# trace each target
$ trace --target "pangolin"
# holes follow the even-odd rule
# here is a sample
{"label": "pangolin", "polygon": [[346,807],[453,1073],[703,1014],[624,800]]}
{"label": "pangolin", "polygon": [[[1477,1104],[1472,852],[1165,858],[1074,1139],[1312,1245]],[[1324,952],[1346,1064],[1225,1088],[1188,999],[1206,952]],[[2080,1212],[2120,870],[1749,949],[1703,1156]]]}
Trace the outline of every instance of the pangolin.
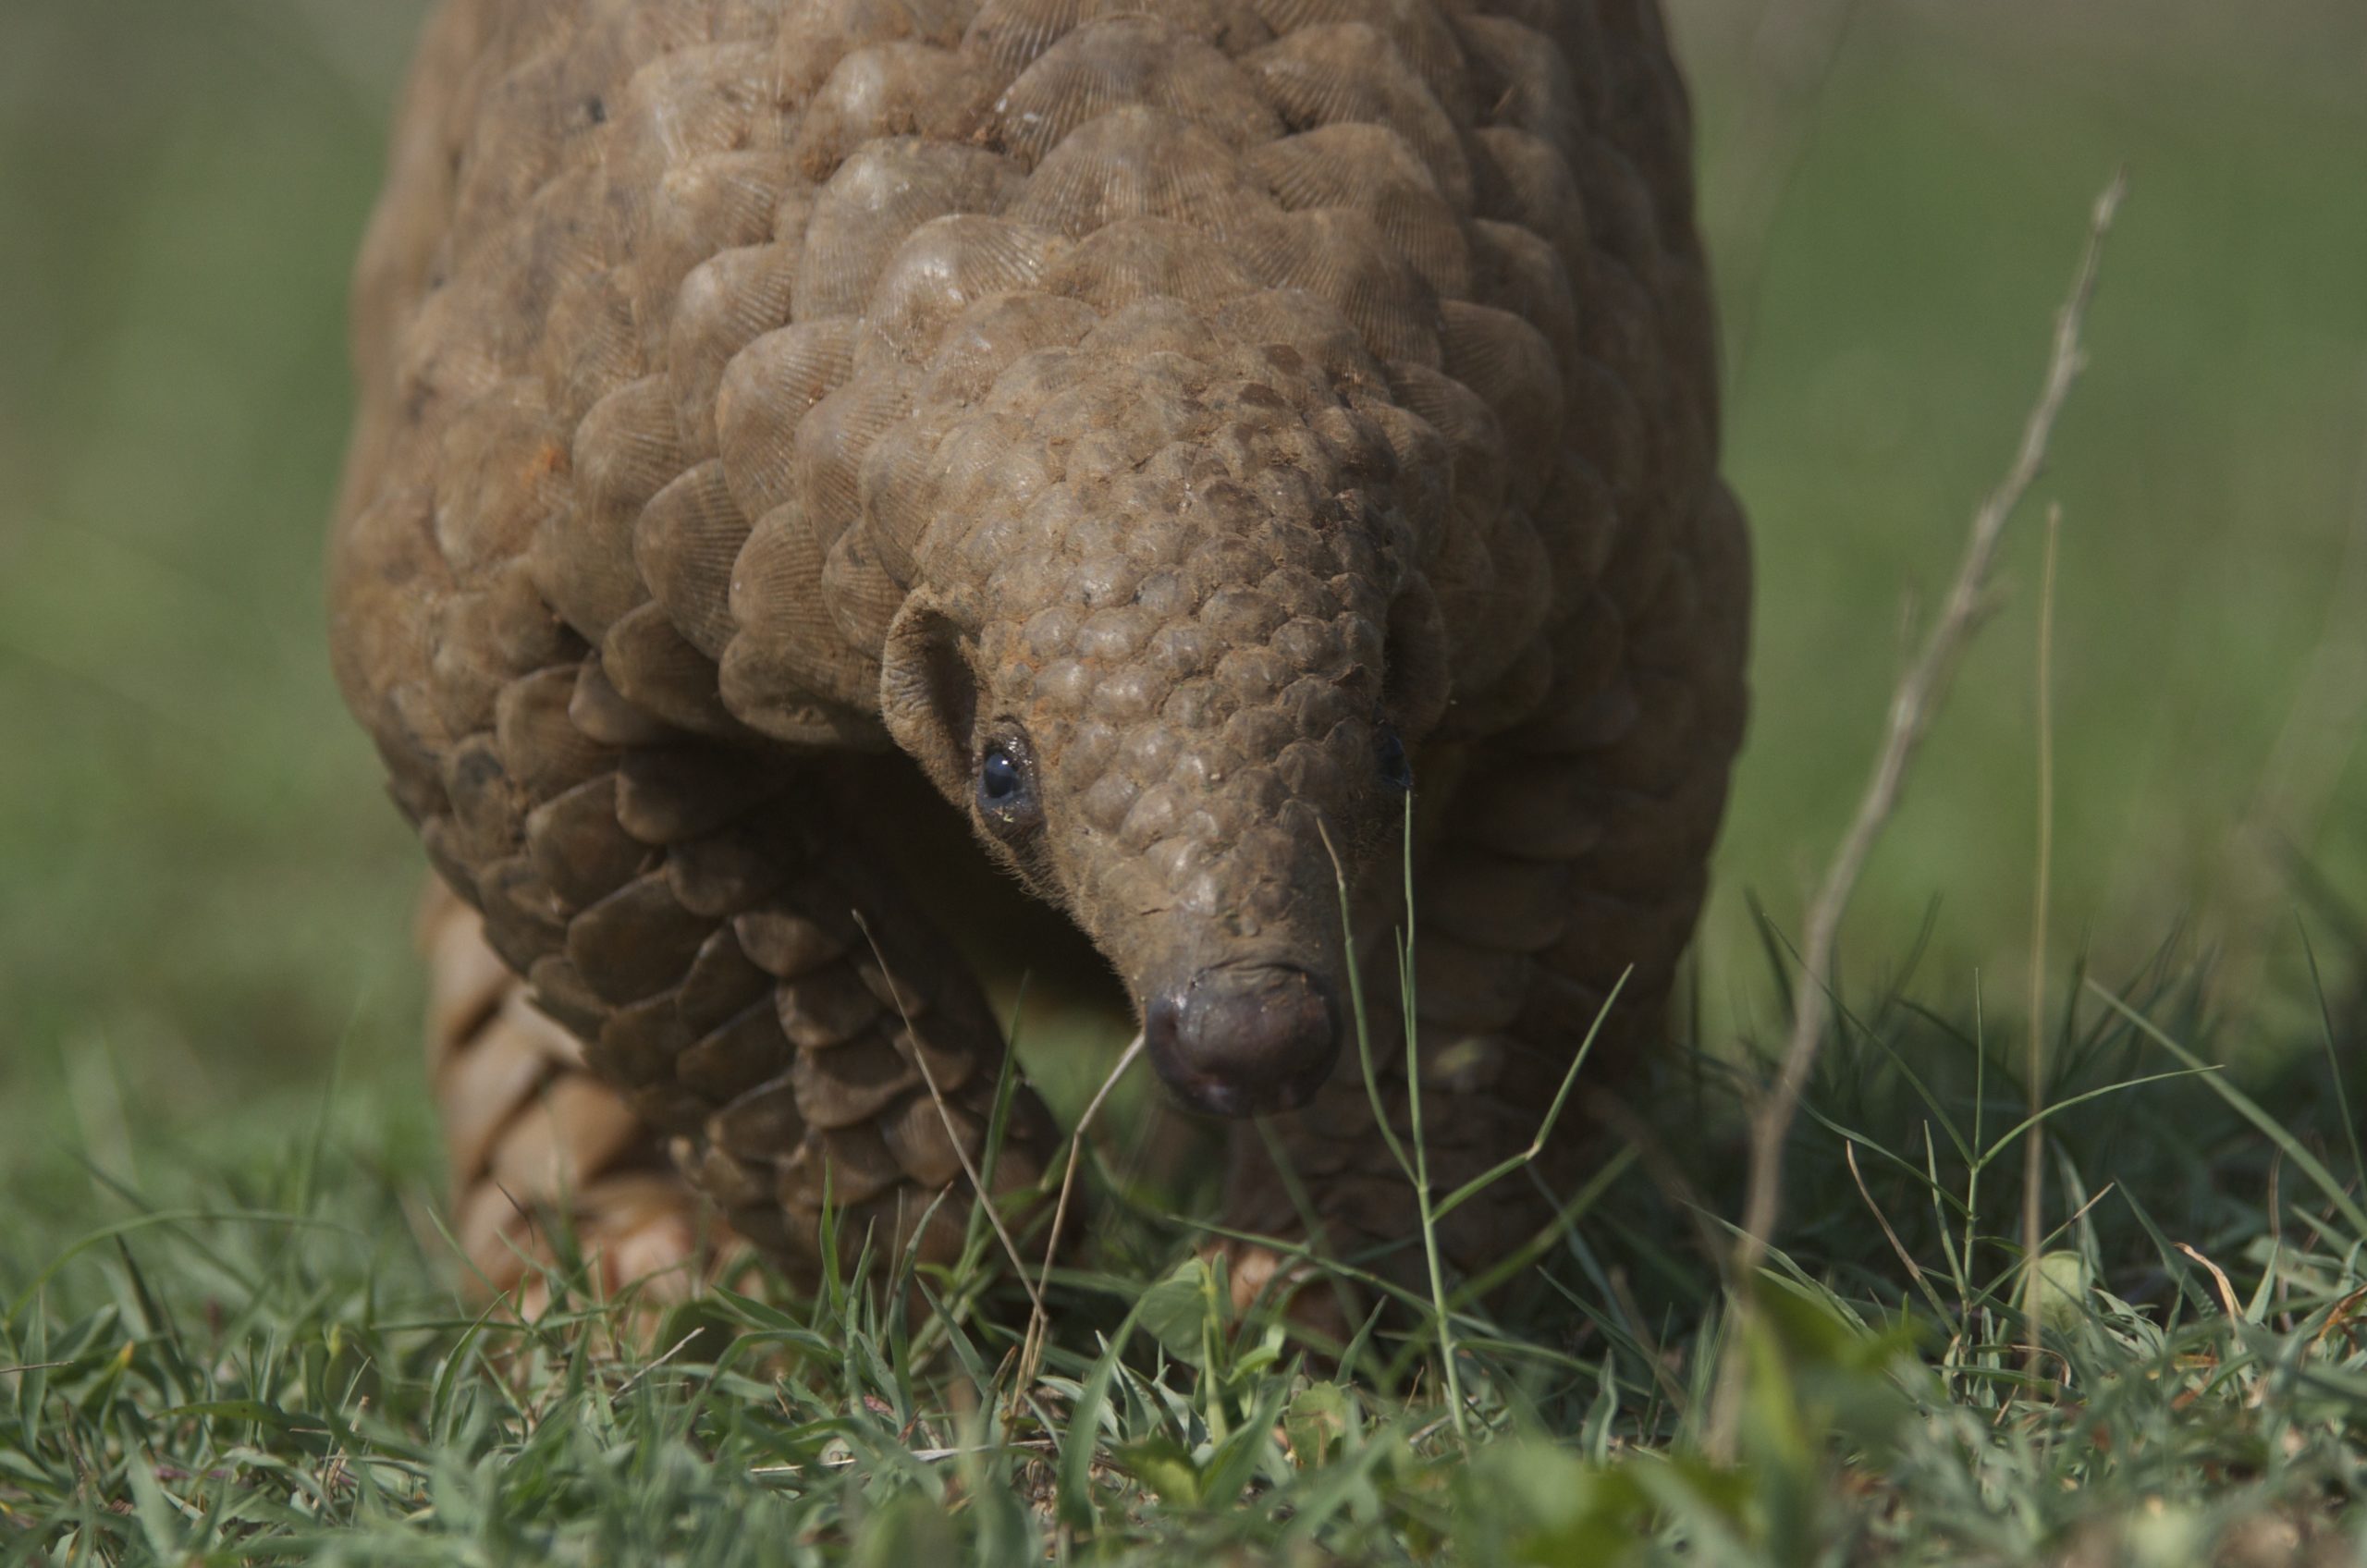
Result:
{"label": "pangolin", "polygon": [[[939,1259],[960,1243],[1005,1050],[972,934],[1042,900],[1121,982],[1159,1074],[1185,1109],[1238,1119],[1226,1220],[1349,1254],[1407,1238],[1414,1199],[1374,1122],[1408,1110],[1400,996],[1414,998],[1430,1180],[1444,1191],[1523,1148],[1609,998],[1600,1070],[1650,1054],[1697,913],[1744,717],[1749,562],[1740,510],[1718,475],[1712,305],[1692,216],[1688,104],[1651,0],[446,0],[415,64],[354,291],[359,412],[330,554],[335,669],[453,904],[437,921],[436,1071],[468,1249],[495,1281],[515,1280],[533,1204],[563,1199],[631,1265],[680,1252],[692,1193],[772,1255],[811,1268],[822,1225]],[[1527,1236],[1584,1154],[1564,1135],[1536,1169],[1453,1214],[1441,1239],[1453,1268],[1480,1269]],[[997,1190],[1036,1183],[1057,1151],[1050,1119],[1022,1089],[987,1178]],[[1375,1095],[1352,1047],[1351,925],[1376,1047]],[[1416,917],[1410,993],[1392,940],[1410,864]]]}

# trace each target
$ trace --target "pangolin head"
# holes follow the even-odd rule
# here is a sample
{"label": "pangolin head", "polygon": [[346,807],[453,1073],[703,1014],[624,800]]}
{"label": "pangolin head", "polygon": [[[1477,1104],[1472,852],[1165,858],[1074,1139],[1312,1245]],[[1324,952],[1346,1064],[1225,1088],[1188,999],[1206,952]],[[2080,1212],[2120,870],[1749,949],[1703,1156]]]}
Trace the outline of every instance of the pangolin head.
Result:
{"label": "pangolin head", "polygon": [[[1242,303],[1210,320],[1171,300],[1138,305],[1090,325],[1042,326],[1054,345],[1011,356],[1009,322],[985,324],[985,337],[1006,345],[935,418],[926,390],[907,432],[920,451],[875,453],[865,471],[865,520],[909,590],[884,640],[879,691],[888,730],[969,818],[989,852],[1080,924],[1130,987],[1160,1075],[1187,1106],[1238,1116],[1300,1106],[1330,1074],[1350,1022],[1339,876],[1355,888],[1393,879],[1416,747],[1445,703],[1445,659],[1438,612],[1419,570],[1429,496],[1384,380],[1343,321],[1305,300]],[[1293,322],[1292,342],[1264,328],[1276,317]],[[1338,329],[1308,338],[1306,323],[1329,318]],[[898,472],[926,475],[900,493]]]}

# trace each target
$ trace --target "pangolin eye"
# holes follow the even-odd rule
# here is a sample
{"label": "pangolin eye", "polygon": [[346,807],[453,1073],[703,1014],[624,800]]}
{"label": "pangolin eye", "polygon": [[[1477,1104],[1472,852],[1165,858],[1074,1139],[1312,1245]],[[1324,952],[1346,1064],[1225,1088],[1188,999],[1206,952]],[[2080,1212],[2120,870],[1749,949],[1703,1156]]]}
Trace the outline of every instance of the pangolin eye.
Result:
{"label": "pangolin eye", "polygon": [[1393,726],[1384,723],[1378,727],[1376,737],[1376,761],[1382,780],[1395,790],[1410,792],[1414,787],[1414,777],[1410,759],[1404,742]]}
{"label": "pangolin eye", "polygon": [[981,799],[991,808],[1006,805],[1019,795],[1025,783],[1021,765],[1006,747],[997,746],[988,750],[981,764],[979,772]]}
{"label": "pangolin eye", "polygon": [[1041,817],[1036,796],[1033,762],[1024,740],[1009,737],[989,741],[980,751],[975,770],[975,790],[978,810],[991,826],[1006,831],[1027,828]]}

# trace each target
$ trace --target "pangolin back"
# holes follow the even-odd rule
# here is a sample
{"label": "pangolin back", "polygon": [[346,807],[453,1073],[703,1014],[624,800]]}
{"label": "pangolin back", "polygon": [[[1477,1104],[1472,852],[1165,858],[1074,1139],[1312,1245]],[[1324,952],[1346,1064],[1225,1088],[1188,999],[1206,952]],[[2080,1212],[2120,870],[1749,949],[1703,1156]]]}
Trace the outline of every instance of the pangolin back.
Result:
{"label": "pangolin back", "polygon": [[[958,800],[970,740],[938,756],[896,720],[890,646],[926,602],[994,680],[1056,717],[1098,865],[1047,853],[1030,875],[1134,979],[1146,920],[1241,891],[1207,869],[1251,837],[1380,813],[1334,772],[1401,730],[1422,776],[1419,1008],[1451,1102],[1430,1129],[1473,1167],[1527,1141],[1539,1097],[1619,977],[1641,1038],[1689,933],[1741,724],[1748,568],[1738,512],[1716,477],[1713,325],[1692,214],[1686,104],[1651,0],[448,0],[423,42],[355,288],[359,418],[331,554],[336,668],[437,872],[481,913],[491,946],[735,1224],[789,1256],[806,1252],[826,1197],[907,1233],[985,1141],[1001,1043],[977,989],[886,857],[875,759],[901,746]],[[1364,1095],[1335,1084],[1284,1128],[1346,1230],[1388,1233]],[[1023,1093],[995,1182],[1033,1180],[1051,1133]],[[1236,1213],[1286,1225],[1274,1182],[1250,1171]],[[1278,930],[1307,882],[1297,870],[1261,895]],[[946,1205],[926,1238],[940,1253],[959,1226]],[[1236,933],[1257,911],[1199,909]],[[1394,865],[1369,832],[1343,851]]]}

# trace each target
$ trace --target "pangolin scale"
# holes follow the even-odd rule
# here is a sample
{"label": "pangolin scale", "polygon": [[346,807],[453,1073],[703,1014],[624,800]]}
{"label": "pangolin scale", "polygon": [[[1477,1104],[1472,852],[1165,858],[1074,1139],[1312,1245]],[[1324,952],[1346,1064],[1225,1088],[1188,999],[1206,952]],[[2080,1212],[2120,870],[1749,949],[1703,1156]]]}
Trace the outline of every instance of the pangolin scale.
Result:
{"label": "pangolin scale", "polygon": [[[1692,216],[1688,107],[1652,0],[448,0],[423,39],[356,282],[357,423],[330,556],[335,668],[455,904],[438,915],[435,1039],[465,1243],[497,1284],[516,1280],[528,1211],[564,1197],[626,1257],[667,1255],[691,1187],[777,1256],[811,1265],[821,1219],[942,1258],[959,1239],[1004,1047],[960,927],[1001,915],[950,897],[950,856],[992,862],[1088,937],[1124,986],[1163,1078],[1189,1107],[1272,1119],[1235,1142],[1227,1219],[1349,1253],[1406,1237],[1413,1200],[1380,1138],[1348,1032],[1340,878],[1349,886],[1389,1116],[1406,1114],[1393,950],[1409,789],[1418,926],[1414,989],[1432,1180],[1448,1188],[1527,1144],[1576,1047],[1624,975],[1597,1057],[1606,1072],[1652,1048],[1697,909],[1743,718],[1749,567],[1740,512],[1717,475],[1712,310]],[[1519,1182],[1452,1217],[1445,1250],[1466,1270],[1503,1256],[1549,1210]],[[992,1182],[1035,1182],[1056,1149],[1050,1119],[1022,1092]],[[1561,1138],[1539,1169],[1548,1189],[1572,1181],[1581,1140]],[[930,841],[919,820],[950,808],[965,837]]]}

